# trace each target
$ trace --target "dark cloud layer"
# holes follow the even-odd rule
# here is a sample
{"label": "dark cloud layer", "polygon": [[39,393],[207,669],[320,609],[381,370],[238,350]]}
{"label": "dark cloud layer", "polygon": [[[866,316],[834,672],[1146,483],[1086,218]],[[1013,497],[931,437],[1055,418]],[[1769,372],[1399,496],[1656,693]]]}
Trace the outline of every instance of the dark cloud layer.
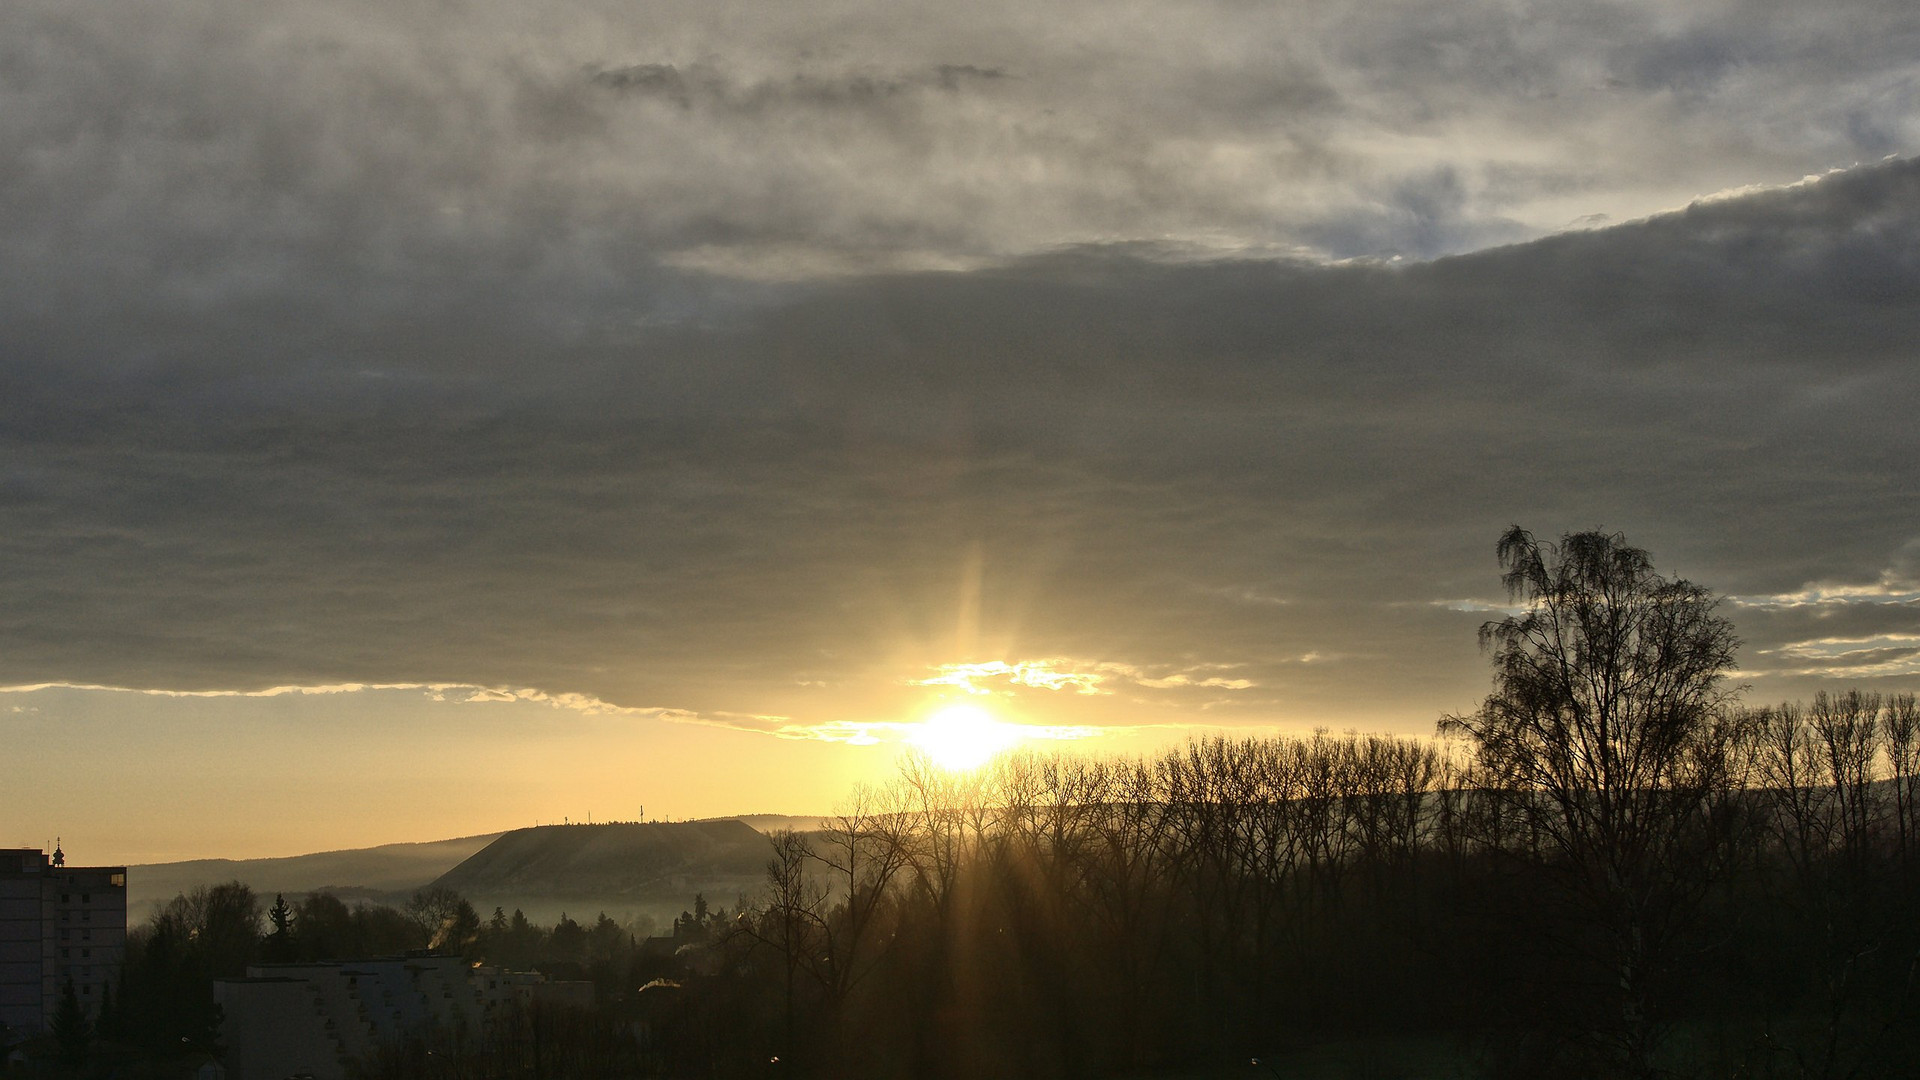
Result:
{"label": "dark cloud layer", "polygon": [[[210,251],[138,237],[66,255],[49,238],[92,235],[81,218],[10,239],[0,311],[0,680],[200,689],[349,681],[529,686],[636,706],[873,720],[888,687],[942,662],[1053,657],[1127,665],[1151,679],[1222,670],[1252,686],[1134,689],[1134,721],[1178,703],[1187,716],[1296,722],[1404,712],[1415,727],[1484,687],[1469,601],[1498,602],[1491,542],[1512,521],[1549,533],[1604,524],[1651,548],[1661,564],[1729,594],[1763,690],[1799,691],[1834,667],[1793,659],[1816,639],[1860,640],[1855,674],[1896,682],[1915,671],[1920,399],[1920,164],[1896,160],[1628,224],[1407,266],[1174,258],[1155,245],[1087,245],[963,272],[888,273],[759,286],[666,268],[643,249],[522,232],[232,238]],[[979,560],[978,637],[954,636],[963,569]],[[1818,582],[1856,592],[1802,603],[1791,596]],[[930,67],[917,93],[952,93]]]}
{"label": "dark cloud layer", "polygon": [[0,207],[7,273],[80,289],[104,276],[167,273],[151,286],[178,303],[323,291],[374,307],[424,260],[482,258],[511,282],[632,287],[636,260],[781,280],[831,272],[980,265],[1075,243],[1149,239],[1190,251],[1432,257],[1530,237],[1599,215],[1630,219],[1729,187],[1782,180],[1915,149],[1920,20],[1905,0],[1847,0],[1804,9],[1770,0],[1469,0],[1267,5],[1070,0],[953,5],[815,0],[775,7],[743,0],[560,3],[190,0],[164,5],[78,6],[58,0],[18,0],[0,9]]}
{"label": "dark cloud layer", "polygon": [[1920,165],[1899,157],[1784,188],[1760,186],[1914,150],[1920,22],[1907,2],[1557,2],[896,4],[572,1],[558,5],[193,0],[149,7],[22,0],[0,6],[0,680],[220,690],[340,682],[527,687],[768,727],[895,716],[909,682],[953,663],[1002,661],[1099,676],[1100,695],[1030,689],[1070,722],[1427,720],[1485,685],[1472,631],[1498,597],[1489,546],[1503,526],[1621,528],[1675,569],[1730,594],[1764,693],[1859,679],[1894,685],[1920,671],[1920,524],[1914,512]]}

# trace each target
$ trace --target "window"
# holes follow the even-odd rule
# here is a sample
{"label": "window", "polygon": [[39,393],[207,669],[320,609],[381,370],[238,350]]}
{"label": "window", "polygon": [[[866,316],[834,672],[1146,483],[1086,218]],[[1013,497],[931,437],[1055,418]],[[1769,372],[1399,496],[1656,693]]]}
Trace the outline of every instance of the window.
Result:
{"label": "window", "polygon": [[71,902],[71,894],[67,893],[62,893],[59,901],[63,904],[67,904]]}
{"label": "window", "polygon": [[87,904],[91,902],[91,897],[90,893],[81,893],[81,901],[83,904]]}
{"label": "window", "polygon": [[60,955],[62,959],[67,959],[70,957],[71,949],[62,947],[60,950]]}
{"label": "window", "polygon": [[82,936],[82,940],[91,940],[91,929],[83,929]]}
{"label": "window", "polygon": [[90,921],[92,912],[89,910],[83,910],[81,913],[81,917],[82,921]]}
{"label": "window", "polygon": [[126,876],[124,872],[119,872],[109,875],[109,887],[115,887],[124,888],[126,884]]}
{"label": "window", "polygon": [[64,928],[60,930],[59,936],[62,941],[67,940],[70,935],[70,930]]}
{"label": "window", "polygon": [[81,993],[84,995],[90,995],[93,988],[92,984],[84,984],[81,988]]}
{"label": "window", "polygon": [[91,948],[82,948],[82,958],[87,959],[91,958]]}

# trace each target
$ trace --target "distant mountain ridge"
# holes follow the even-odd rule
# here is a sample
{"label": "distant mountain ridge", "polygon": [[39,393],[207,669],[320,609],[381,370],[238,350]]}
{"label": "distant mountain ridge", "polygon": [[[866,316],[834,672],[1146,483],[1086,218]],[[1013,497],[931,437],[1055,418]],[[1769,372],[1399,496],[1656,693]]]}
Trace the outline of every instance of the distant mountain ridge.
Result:
{"label": "distant mountain ridge", "polygon": [[682,822],[549,825],[421,843],[403,843],[265,859],[207,859],[129,866],[129,918],[140,921],[155,907],[197,887],[239,879],[264,896],[329,891],[345,899],[397,903],[416,890],[433,884],[453,888],[485,912],[497,905],[549,916],[563,910],[646,912],[665,919],[687,907],[696,892],[726,905],[761,888],[770,851],[765,835],[784,828],[805,831],[821,828],[822,816],[760,814]]}
{"label": "distant mountain ridge", "polygon": [[765,835],[781,830],[790,830],[803,832],[816,831],[824,828],[831,819],[831,815],[746,814],[712,818],[692,819],[696,822],[725,821],[741,821]]}
{"label": "distant mountain ridge", "polygon": [[290,856],[255,859],[207,859],[128,866],[128,918],[143,919],[151,907],[198,887],[239,879],[259,894],[296,894],[327,890],[351,897],[377,898],[416,890],[500,837],[499,832],[427,842],[401,843]]}

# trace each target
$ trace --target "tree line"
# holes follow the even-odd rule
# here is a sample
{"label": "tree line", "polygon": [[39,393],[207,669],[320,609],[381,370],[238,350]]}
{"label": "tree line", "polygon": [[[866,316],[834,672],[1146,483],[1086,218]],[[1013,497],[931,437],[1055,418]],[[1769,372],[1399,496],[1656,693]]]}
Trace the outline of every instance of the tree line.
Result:
{"label": "tree line", "polygon": [[489,921],[445,895],[398,912],[308,897],[264,934],[238,896],[183,897],[129,950],[129,988],[154,957],[202,955],[207,971],[253,950],[389,952],[432,944],[483,960],[595,978],[601,1005],[569,1039],[583,1051],[563,1072],[493,1048],[451,1055],[428,1034],[365,1068],[368,1077],[659,1076],[977,1077],[1256,1076],[1327,1060],[1378,1074],[1813,1077],[1905,1076],[1920,1052],[1920,711],[1912,694],[1822,693],[1809,702],[1746,707],[1728,681],[1738,640],[1707,589],[1656,574],[1649,556],[1612,533],[1576,533],[1547,544],[1516,528],[1496,548],[1514,612],[1483,627],[1493,686],[1479,708],[1442,719],[1433,738],[1348,734],[1202,739],[1144,758],[1014,754],[972,773],[909,757],[892,783],[858,791],[824,829],[773,834],[764,891],[731,913],[699,905],[676,922],[669,950],[649,953],[596,927],[539,929],[497,911]]}
{"label": "tree line", "polygon": [[745,1073],[761,1055],[820,1076],[1130,1076],[1202,1061],[1224,1067],[1317,1044],[1392,1046],[1464,1063],[1484,1075],[1896,1076],[1917,1051],[1912,975],[1920,941],[1915,866],[1914,697],[1851,693],[1734,714],[1687,780],[1623,810],[1599,793],[1499,787],[1511,777],[1468,745],[1361,734],[1206,740],[1142,761],[1016,756],[979,775],[956,776],[919,762],[822,832],[775,835],[767,892],[727,940],[736,960],[702,989],[731,1003],[731,1024],[761,1036],[734,1064]]}
{"label": "tree line", "polygon": [[1822,693],[1810,703],[1744,708],[1726,682],[1738,641],[1707,589],[1656,574],[1649,556],[1612,533],[1579,533],[1551,545],[1515,528],[1497,546],[1514,613],[1482,629],[1495,678],[1480,709],[1443,719],[1434,740],[1354,734],[1205,740],[1141,760],[1018,756],[960,775],[911,759],[893,785],[859,794],[828,830],[775,835],[766,892],[725,941],[729,959],[695,988],[736,1037],[725,1062],[682,1060],[681,1070],[750,1073],[767,1062],[809,1076],[1130,1076],[1209,1064],[1224,1076],[1329,1044],[1426,1072],[1446,1067],[1487,1076],[1900,1076],[1920,1056],[1914,978],[1920,951],[1920,719],[1913,694]]}
{"label": "tree line", "polygon": [[652,920],[644,916],[624,926],[603,912],[585,925],[563,914],[551,928],[533,923],[518,908],[510,914],[499,908],[483,921],[469,902],[448,888],[422,888],[399,906],[364,901],[350,904],[327,891],[294,898],[276,895],[270,906],[244,882],[231,881],[178,895],[129,932],[119,981],[90,1020],[76,1009],[57,1030],[58,1065],[63,1075],[168,1076],[170,1065],[221,1052],[221,1015],[213,996],[214,980],[243,977],[252,965],[336,961],[424,952],[455,953],[480,963],[546,973],[550,978],[593,981],[600,996],[610,998],[647,971],[635,972],[639,941],[652,931]]}

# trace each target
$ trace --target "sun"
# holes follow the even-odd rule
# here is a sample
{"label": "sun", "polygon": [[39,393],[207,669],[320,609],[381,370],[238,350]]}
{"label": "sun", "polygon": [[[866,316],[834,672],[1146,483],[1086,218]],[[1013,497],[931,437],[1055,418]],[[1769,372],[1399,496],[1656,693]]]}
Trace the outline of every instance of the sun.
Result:
{"label": "sun", "polygon": [[939,766],[955,772],[972,770],[985,764],[996,755],[1020,742],[1023,735],[1018,726],[998,720],[981,707],[957,703],[941,709],[926,718],[907,734],[907,741],[921,749]]}

